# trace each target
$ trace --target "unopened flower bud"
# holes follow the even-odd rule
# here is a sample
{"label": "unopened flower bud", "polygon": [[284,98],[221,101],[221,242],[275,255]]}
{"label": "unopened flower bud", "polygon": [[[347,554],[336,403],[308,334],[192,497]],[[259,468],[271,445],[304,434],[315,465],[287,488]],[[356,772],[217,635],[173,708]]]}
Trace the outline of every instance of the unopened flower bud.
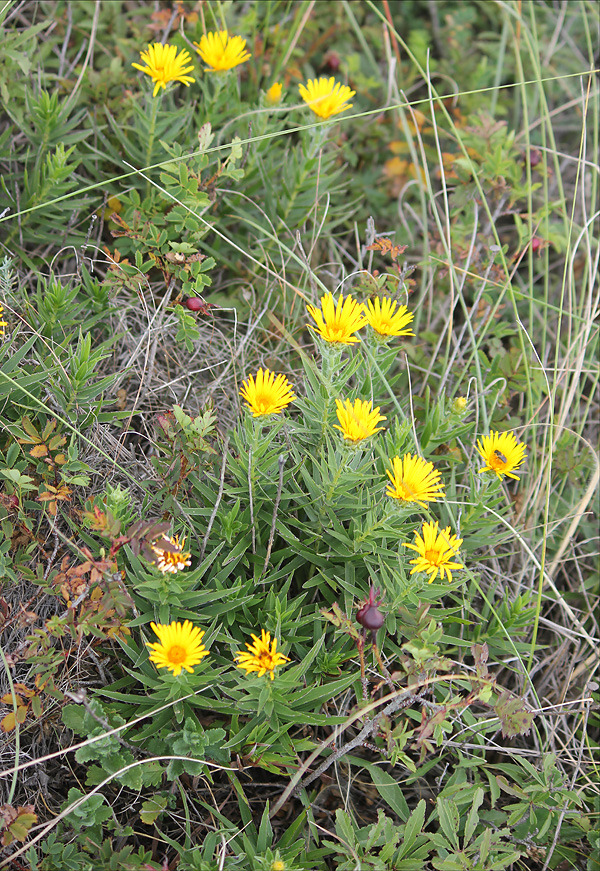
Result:
{"label": "unopened flower bud", "polygon": [[385,618],[377,606],[381,604],[379,596],[379,591],[371,585],[368,598],[357,611],[356,618],[359,623],[366,629],[375,631],[383,626]]}
{"label": "unopened flower bud", "polygon": [[454,399],[451,409],[454,414],[459,415],[464,414],[467,408],[468,402],[466,397],[459,396]]}

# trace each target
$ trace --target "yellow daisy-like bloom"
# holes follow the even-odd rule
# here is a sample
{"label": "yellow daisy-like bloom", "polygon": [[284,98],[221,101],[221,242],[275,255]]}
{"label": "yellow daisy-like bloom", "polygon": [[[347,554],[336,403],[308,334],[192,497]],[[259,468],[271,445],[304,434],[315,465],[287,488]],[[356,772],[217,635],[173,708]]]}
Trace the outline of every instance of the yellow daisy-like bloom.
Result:
{"label": "yellow daisy-like bloom", "polygon": [[308,314],[316,321],[317,327],[311,327],[327,342],[349,345],[361,341],[353,335],[367,323],[364,313],[364,306],[352,297],[347,295],[346,299],[341,295],[336,306],[332,293],[328,293],[321,298],[321,309],[309,304],[307,308]]}
{"label": "yellow daisy-like bloom", "polygon": [[327,119],[352,107],[347,101],[357,93],[346,86],[335,82],[335,77],[321,77],[317,79],[309,79],[306,85],[300,83],[299,91],[302,98],[316,115],[323,119]]}
{"label": "yellow daisy-like bloom", "polygon": [[257,371],[256,379],[251,375],[242,384],[240,394],[246,401],[249,409],[255,417],[263,416],[280,413],[296,398],[292,391],[292,386],[285,375],[281,374],[276,375],[265,368],[263,372],[262,368]]}
{"label": "yellow daisy-like bloom", "polygon": [[374,300],[368,300],[365,314],[368,322],[375,332],[382,336],[410,336],[415,335],[409,326],[415,315],[408,312],[406,305],[401,305],[396,312],[397,302],[390,298],[384,297],[380,300],[377,296]]}
{"label": "yellow daisy-like bloom", "polygon": [[458,538],[454,535],[450,536],[450,526],[440,531],[437,522],[424,522],[422,529],[422,537],[415,532],[415,544],[404,543],[403,546],[411,549],[417,552],[418,558],[409,562],[416,567],[411,571],[411,575],[417,572],[426,572],[430,574],[428,583],[432,583],[439,573],[441,578],[447,577],[448,583],[452,581],[452,571],[462,569],[464,565],[451,562],[451,559],[457,555],[463,540]]}
{"label": "yellow daisy-like bloom", "polygon": [[248,60],[252,55],[245,49],[246,41],[240,36],[229,37],[227,29],[214,33],[210,32],[202,36],[199,43],[194,42],[197,51],[209,70],[216,71],[226,71]]}
{"label": "yellow daisy-like bloom", "polygon": [[[152,550],[156,555],[156,559],[154,563],[160,572],[164,574],[169,573],[176,573],[191,565],[191,554],[183,551],[185,543],[185,536],[180,542],[179,537],[176,535],[170,538],[159,539],[152,544]],[[172,548],[166,549],[163,547],[163,543],[171,544]]]}
{"label": "yellow daisy-like bloom", "polygon": [[384,427],[377,427],[377,423],[388,418],[379,414],[380,408],[378,407],[373,410],[371,401],[363,401],[356,399],[353,405],[348,398],[343,404],[339,399],[335,399],[339,424],[333,426],[341,431],[345,439],[356,443],[373,435]]}
{"label": "yellow daisy-like bloom", "polygon": [[478,451],[487,464],[478,472],[492,471],[501,479],[503,475],[519,481],[519,476],[513,473],[522,463],[526,456],[526,444],[518,442],[513,432],[505,432],[501,433],[492,431],[489,436],[483,436],[477,443]]}
{"label": "yellow daisy-like bloom", "polygon": [[145,642],[152,652],[149,656],[150,661],[154,662],[159,668],[164,667],[169,669],[177,677],[183,669],[193,674],[193,666],[201,662],[202,658],[210,654],[201,643],[205,632],[193,626],[189,620],[185,620],[183,624],[179,622],[173,622],[168,625],[158,625],[152,622],[151,627],[160,640],[156,643]]}
{"label": "yellow daisy-like bloom", "polygon": [[277,642],[275,637],[271,643],[270,633],[262,629],[260,639],[252,633],[253,644],[246,643],[249,652],[240,652],[233,658],[237,660],[237,667],[244,669],[247,673],[258,672],[259,677],[270,671],[270,680],[274,680],[274,669],[290,659],[276,650]]}
{"label": "yellow daisy-like bloom", "polygon": [[266,91],[266,102],[270,105],[274,105],[278,104],[281,100],[283,87],[282,83],[276,82]]}
{"label": "yellow daisy-like bloom", "polygon": [[187,50],[183,50],[177,55],[177,46],[166,44],[155,43],[148,46],[148,50],[140,52],[140,57],[145,66],[135,63],[131,66],[150,76],[155,83],[152,96],[156,96],[160,88],[166,88],[167,84],[173,81],[178,81],[187,86],[196,80],[187,74],[194,70],[191,56]]}
{"label": "yellow daisy-like bloom", "polygon": [[390,480],[386,492],[388,496],[395,499],[408,502],[414,502],[425,508],[427,502],[434,501],[444,497],[443,486],[440,473],[434,468],[433,463],[425,460],[417,455],[413,456],[409,452],[401,459],[397,456],[391,461],[393,471],[386,471]]}
{"label": "yellow daisy-like bloom", "polygon": [[[3,337],[5,332],[4,327],[8,326],[8,322],[6,322],[2,320],[0,320],[0,337]],[[2,305],[0,303],[0,319],[1,319],[4,313],[4,309]]]}

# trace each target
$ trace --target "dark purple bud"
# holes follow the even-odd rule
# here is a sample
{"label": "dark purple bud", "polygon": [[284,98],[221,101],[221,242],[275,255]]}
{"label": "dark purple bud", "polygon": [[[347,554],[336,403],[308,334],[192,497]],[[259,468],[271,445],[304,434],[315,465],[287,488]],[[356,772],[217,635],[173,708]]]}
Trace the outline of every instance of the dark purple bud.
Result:
{"label": "dark purple bud", "polygon": [[357,611],[356,620],[366,629],[375,631],[383,626],[385,618],[377,606],[381,604],[380,591],[371,585],[368,598]]}

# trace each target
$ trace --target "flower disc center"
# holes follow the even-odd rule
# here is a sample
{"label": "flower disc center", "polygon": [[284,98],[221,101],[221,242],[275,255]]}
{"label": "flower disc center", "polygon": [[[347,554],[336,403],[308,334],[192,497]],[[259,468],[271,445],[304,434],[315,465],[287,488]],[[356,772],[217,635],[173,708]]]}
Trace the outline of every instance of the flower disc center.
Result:
{"label": "flower disc center", "polygon": [[170,663],[177,665],[181,664],[187,657],[187,653],[185,648],[179,645],[174,645],[169,648],[168,654],[168,659]]}

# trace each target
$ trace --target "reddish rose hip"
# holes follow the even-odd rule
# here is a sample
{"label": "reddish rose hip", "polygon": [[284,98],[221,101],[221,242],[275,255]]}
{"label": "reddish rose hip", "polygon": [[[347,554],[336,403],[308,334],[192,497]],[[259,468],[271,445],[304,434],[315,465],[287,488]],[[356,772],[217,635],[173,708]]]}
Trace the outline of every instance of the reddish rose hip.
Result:
{"label": "reddish rose hip", "polygon": [[543,243],[542,240],[537,237],[533,237],[531,240],[531,250],[535,253],[539,251]]}
{"label": "reddish rose hip", "polygon": [[356,619],[365,629],[376,631],[383,625],[385,618],[377,606],[381,603],[379,591],[371,585],[368,598],[362,605],[357,612]]}
{"label": "reddish rose hip", "polygon": [[193,311],[199,311],[205,308],[206,304],[202,298],[198,297],[187,297],[184,303],[188,310]]}
{"label": "reddish rose hip", "polygon": [[536,149],[531,149],[529,157],[529,163],[532,168],[536,167],[542,160],[542,156],[540,152]]}

